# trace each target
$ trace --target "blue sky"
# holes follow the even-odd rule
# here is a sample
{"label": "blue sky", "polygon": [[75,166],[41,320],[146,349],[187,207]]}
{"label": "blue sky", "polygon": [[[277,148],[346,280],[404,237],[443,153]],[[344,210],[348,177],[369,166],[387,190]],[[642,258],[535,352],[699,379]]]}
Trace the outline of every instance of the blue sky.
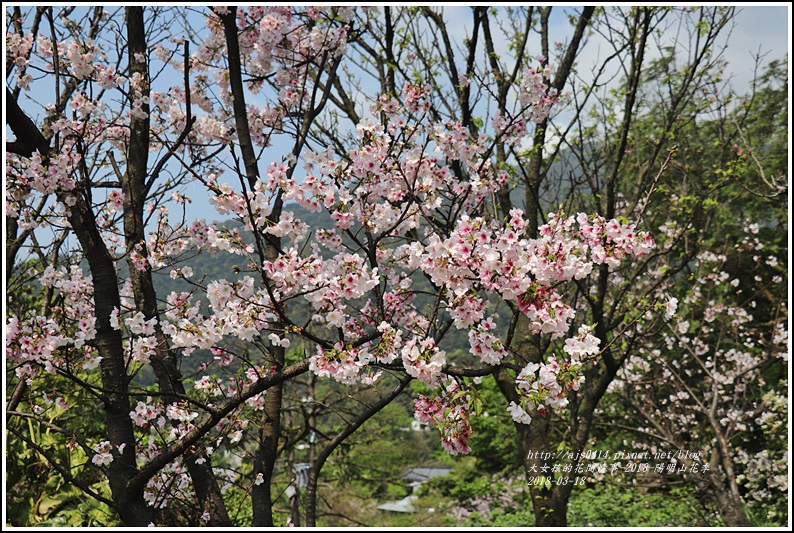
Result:
{"label": "blue sky", "polygon": [[[761,54],[763,64],[770,60],[783,58],[790,49],[790,4],[779,3],[775,5],[759,6],[752,4],[738,5],[737,13],[732,30],[723,37],[725,46],[724,57],[728,64],[727,75],[736,93],[743,94],[748,90],[753,77],[754,54]],[[447,28],[453,43],[460,43],[470,34],[472,21],[470,5],[445,5],[444,14],[447,21]],[[571,5],[561,5],[552,10],[550,41],[566,41],[573,31],[567,20],[567,13],[578,8]],[[583,49],[578,63],[582,67],[596,63],[608,48],[595,37],[592,42]],[[206,216],[207,210],[203,207],[204,201],[193,194],[194,203],[193,207]],[[540,50],[539,37],[534,34],[535,44],[530,43],[530,53]],[[269,162],[265,161],[260,164],[260,170],[264,170]],[[268,149],[266,155],[274,154],[273,149]],[[462,63],[464,57],[460,55],[457,62]]]}
{"label": "blue sky", "polygon": [[[734,88],[741,93],[748,87],[752,78],[753,54],[759,52],[765,55],[766,60],[783,57],[791,48],[790,26],[791,14],[791,3],[772,3],[766,4],[736,3],[731,5],[737,6],[737,13],[732,31],[723,38],[726,45],[725,58],[728,62]],[[567,38],[572,32],[567,22],[565,13],[572,10],[579,11],[579,7],[562,4],[552,10],[551,21],[552,25],[550,41],[561,41]],[[449,18],[448,29],[453,28],[456,34],[462,36],[471,30],[471,15],[468,7],[459,5],[445,9]],[[595,41],[593,45],[583,51],[579,63],[584,65],[593,60],[598,47]],[[614,4],[599,4],[604,6],[619,5],[629,6],[634,4],[612,3]]]}
{"label": "blue sky", "polygon": [[791,18],[791,3],[773,5],[759,6],[755,4],[746,4],[739,8],[736,20],[736,26],[728,39],[726,57],[732,68],[734,86],[739,90],[742,87],[748,87],[752,77],[753,54],[760,52],[767,60],[782,58],[787,52],[790,58],[791,46],[790,24]]}
{"label": "blue sky", "polygon": [[[737,4],[738,11],[732,31],[725,36],[726,47],[724,57],[728,63],[728,75],[735,90],[740,94],[746,92],[753,75],[754,61],[754,54],[760,54],[764,62],[785,57],[786,52],[790,54],[791,43],[790,30],[791,10],[788,2],[764,5],[748,4]],[[453,5],[445,6],[445,17],[448,22],[447,27],[453,40],[461,43],[470,31],[471,25],[471,8],[466,5]],[[552,28],[550,40],[565,42],[571,34],[571,28],[566,19],[566,11],[578,9],[570,5],[559,5],[552,12]],[[188,217],[206,217],[211,220],[216,217],[214,210],[210,207],[204,193],[190,191],[193,201]],[[596,63],[607,49],[604,42],[600,45],[595,38],[582,52],[579,62],[581,67]],[[265,156],[280,160],[275,146],[265,151]],[[259,171],[264,171],[270,161],[261,161]],[[530,43],[530,50],[540,50],[539,43],[534,44]],[[34,110],[34,117],[39,110]]]}

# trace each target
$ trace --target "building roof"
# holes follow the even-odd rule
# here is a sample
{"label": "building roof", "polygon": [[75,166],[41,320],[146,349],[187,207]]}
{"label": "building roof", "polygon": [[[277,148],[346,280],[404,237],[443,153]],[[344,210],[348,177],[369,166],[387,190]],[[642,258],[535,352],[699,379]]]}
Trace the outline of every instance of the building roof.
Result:
{"label": "building roof", "polygon": [[433,478],[443,476],[449,474],[453,469],[449,467],[416,467],[407,470],[403,475],[403,479],[409,483],[416,482],[423,482]]}

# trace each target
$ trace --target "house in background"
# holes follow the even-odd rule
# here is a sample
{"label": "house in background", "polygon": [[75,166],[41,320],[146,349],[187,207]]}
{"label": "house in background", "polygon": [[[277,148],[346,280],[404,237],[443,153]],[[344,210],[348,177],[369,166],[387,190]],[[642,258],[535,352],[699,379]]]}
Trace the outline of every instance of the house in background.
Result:
{"label": "house in background", "polygon": [[403,479],[408,485],[412,487],[412,494],[400,500],[386,502],[378,506],[379,510],[395,512],[410,513],[417,511],[414,504],[418,499],[416,493],[418,488],[425,482],[430,479],[446,475],[453,470],[449,467],[414,467],[406,471],[403,475]]}

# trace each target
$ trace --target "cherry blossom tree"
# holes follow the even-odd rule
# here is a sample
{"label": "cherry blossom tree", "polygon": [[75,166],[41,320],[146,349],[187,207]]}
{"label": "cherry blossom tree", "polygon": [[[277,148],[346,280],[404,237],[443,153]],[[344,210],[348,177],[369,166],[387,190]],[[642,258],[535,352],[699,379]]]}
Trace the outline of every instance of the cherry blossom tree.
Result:
{"label": "cherry blossom tree", "polygon": [[[672,453],[685,473],[677,475],[703,494],[703,500],[711,501],[725,525],[746,525],[785,520],[788,463],[787,368],[789,358],[786,233],[788,229],[786,189],[782,176],[787,163],[778,157],[787,142],[786,125],[778,119],[786,112],[784,79],[774,63],[759,79],[758,87],[733,107],[719,105],[703,128],[706,138],[716,136],[737,142],[728,143],[718,166],[707,160],[724,181],[706,206],[699,243],[701,251],[687,264],[681,276],[670,280],[669,292],[678,311],[668,317],[655,316],[648,320],[636,353],[629,358],[612,390],[627,409],[612,423],[626,430],[639,448]],[[660,246],[664,249],[690,230],[670,219],[661,227]],[[746,121],[748,110],[763,110],[764,120],[756,123]],[[670,188],[686,199],[687,188],[681,180]],[[693,146],[702,145],[704,140],[692,135]],[[685,166],[674,173],[688,174],[692,169]],[[603,418],[611,418],[622,411],[610,411]]]}
{"label": "cherry blossom tree", "polygon": [[[702,490],[706,498],[712,499],[725,525],[750,525],[744,506],[783,498],[788,486],[786,432],[787,380],[781,379],[788,356],[787,312],[784,301],[778,301],[769,321],[758,325],[746,308],[731,302],[741,281],[724,271],[727,256],[705,252],[699,255],[694,270],[698,281],[679,305],[677,320],[666,322],[665,344],[640,347],[627,363],[614,387],[629,408],[626,419],[618,422],[621,427],[635,428],[631,440],[654,453],[671,453],[689,483]],[[755,276],[770,288],[783,283],[783,277],[776,273],[773,280]],[[750,243],[756,253],[763,245],[756,239],[748,238],[738,246],[739,250]],[[779,264],[772,254],[767,260],[769,265]],[[773,515],[762,519],[780,518]]]}
{"label": "cherry blossom tree", "polygon": [[[571,17],[573,31],[569,41],[554,43],[550,34],[553,8],[507,8],[498,20],[487,8],[474,8],[471,13],[470,32],[464,47],[455,48],[444,14],[430,9],[385,10],[386,17],[368,22],[374,34],[386,36],[375,45],[355,41],[350,44],[387,93],[419,73],[434,86],[428,95],[430,114],[465,127],[471,137],[487,135],[495,128],[492,156],[509,177],[496,192],[491,209],[511,223],[513,210],[519,205],[528,223],[512,228],[537,243],[560,229],[579,227],[589,232],[585,218],[571,220],[555,215],[560,204],[572,212],[596,213],[612,225],[606,246],[638,236],[635,228],[620,224],[649,217],[656,203],[667,207],[669,201],[657,184],[676,163],[674,140],[683,125],[695,120],[709,105],[702,91],[719,85],[720,60],[718,38],[730,24],[732,9],[683,10],[647,8],[584,10]],[[588,442],[598,403],[635,346],[631,338],[644,311],[668,306],[662,283],[637,285],[657,268],[657,260],[671,250],[645,249],[641,260],[619,261],[622,257],[606,258],[594,247],[593,266],[568,264],[574,275],[561,273],[553,258],[565,261],[566,247],[548,243],[528,262],[534,278],[542,285],[516,300],[501,292],[506,307],[501,337],[487,320],[470,333],[472,354],[489,345],[497,355],[482,362],[499,362],[492,370],[509,404],[527,477],[549,470],[561,447],[570,452],[562,459],[572,469]],[[528,69],[548,74],[546,84],[569,103],[546,116],[533,114],[519,118],[521,95],[528,85],[520,77]],[[553,484],[547,483],[529,487],[538,525],[564,526],[572,484]],[[592,67],[575,64],[591,30],[600,33],[614,46],[610,54]],[[437,413],[455,413],[466,393],[452,387],[450,402],[419,398],[417,417],[428,422],[439,418]],[[354,102],[366,95],[356,92],[336,99],[347,117],[354,122],[358,116]],[[548,315],[532,304],[536,293],[552,302]],[[653,121],[654,131],[648,135],[635,125],[639,116]],[[512,142],[498,131],[527,134],[521,143]],[[466,314],[479,313],[480,300],[469,300]],[[694,255],[683,238],[674,252]],[[508,35],[509,54],[497,48],[502,35]],[[654,49],[672,50],[665,58],[653,59]],[[471,319],[450,314],[456,327]],[[664,28],[681,28],[672,42]],[[610,77],[620,78],[620,91],[608,85]],[[671,278],[681,269],[678,263],[663,275]],[[444,50],[445,60],[438,62],[433,51]],[[535,269],[548,260],[549,273]],[[535,51],[528,45],[533,38],[540,42]],[[544,278],[555,291],[547,295]],[[434,284],[447,279],[431,275]]]}
{"label": "cherry blossom tree", "polygon": [[[637,324],[625,309],[656,312],[669,304],[658,283],[635,295],[629,289],[650,270],[657,246],[641,225],[656,178],[666,170],[665,142],[652,142],[638,181],[625,168],[635,111],[641,98],[646,46],[671,11],[653,8],[618,10],[609,16],[590,7],[574,12],[572,39],[553,50],[548,43],[551,8],[510,9],[503,29],[511,53],[498,57],[496,19],[485,6],[471,9],[471,33],[458,49],[441,12],[430,8],[309,8],[260,6],[199,8],[10,8],[7,38],[6,124],[15,137],[6,144],[7,284],[35,295],[40,301],[11,305],[6,320],[7,377],[13,389],[6,410],[11,437],[36,450],[63,478],[117,513],[123,525],[233,525],[225,493],[233,485],[250,499],[254,526],[273,526],[274,475],[283,446],[284,383],[306,372],[355,390],[363,386],[379,393],[325,442],[309,467],[305,524],[316,525],[318,481],[323,464],[339,444],[416,379],[430,391],[415,399],[416,418],[438,428],[442,445],[451,455],[470,452],[471,417],[482,408],[473,377],[494,374],[509,404],[528,472],[536,464],[527,451],[549,449],[555,420],[569,419],[567,446],[578,451],[585,446],[598,402],[630,353],[616,350],[617,341]],[[572,105],[579,121],[590,91],[571,83],[577,56],[597,15],[601,31],[623,22],[630,31],[615,49],[628,69],[617,130],[608,132],[607,176],[589,170],[583,154],[580,171],[594,180],[550,196],[547,137]],[[730,16],[717,8],[703,11],[708,27],[683,69],[687,72],[665,116],[662,139],[675,130],[677,118],[713,65],[707,51]],[[539,525],[563,525],[570,487],[530,487]],[[197,252],[238,257],[240,270],[212,279],[183,263]],[[30,428],[36,425],[59,435],[59,447],[78,450],[78,466],[37,444]],[[464,331],[471,351],[466,358],[452,358],[444,341],[454,329]],[[69,398],[101,419],[100,427],[82,434]],[[190,290],[158,293],[155,276],[166,273]],[[250,466],[241,476],[223,463],[230,450],[242,455]],[[197,375],[182,376],[183,361],[207,352]],[[330,223],[324,228],[307,226],[298,212],[320,213]],[[207,197],[214,214],[198,217],[191,204]],[[529,36],[538,33],[540,50],[531,51]]]}
{"label": "cherry blossom tree", "polygon": [[[264,412],[264,423],[254,476],[272,476],[278,432],[279,383],[307,369],[308,361],[283,369],[284,340],[268,348],[259,362],[247,365],[225,385],[201,379],[188,391],[179,372],[179,357],[196,348],[217,348],[219,365],[228,364],[228,355],[215,345],[227,334],[248,338],[279,318],[252,303],[206,323],[188,293],[156,296],[151,271],[176,266],[179,255],[191,249],[213,248],[246,253],[237,241],[200,220],[169,219],[169,203],[183,212],[187,199],[180,190],[189,179],[203,183],[225,200],[213,180],[220,152],[230,148],[236,120],[242,155],[250,166],[238,174],[252,184],[257,183],[253,146],[241,93],[240,52],[231,61],[232,81],[219,74],[215,93],[205,72],[215,67],[221,48],[240,46],[233,11],[207,12],[207,38],[192,56],[188,41],[168,34],[168,21],[187,15],[176,10],[151,10],[147,19],[140,7],[108,13],[99,8],[85,14],[86,26],[72,26],[73,9],[39,8],[23,15],[17,7],[7,34],[9,74],[16,78],[16,90],[7,89],[7,122],[17,138],[8,144],[8,217],[15,220],[6,236],[19,250],[38,228],[61,228],[77,238],[78,248],[57,252],[66,239],[54,239],[50,256],[63,258],[53,264],[38,262],[40,281],[50,297],[62,302],[47,318],[34,313],[8,317],[7,356],[19,381],[7,411],[13,416],[40,418],[37,378],[48,373],[96,398],[105,416],[105,432],[93,442],[63,426],[50,427],[80,449],[109,481],[109,494],[99,494],[43,449],[38,451],[68,480],[116,511],[125,525],[145,525],[153,521],[230,524],[210,455],[226,441],[234,443],[246,421],[238,418],[245,401]],[[312,28],[316,22],[335,15],[282,9],[270,13],[269,22],[281,28],[284,38],[245,48],[262,62],[262,76],[277,76],[286,96],[295,84],[306,82],[295,63],[305,71],[340,54],[328,52],[345,33],[336,19]],[[55,101],[41,124],[35,124],[21,106],[33,75],[50,86]],[[227,303],[233,287],[235,299],[253,296],[252,277],[239,286],[252,288],[249,295],[223,280],[207,280],[213,304]],[[271,522],[269,483],[259,483],[252,488],[255,513],[264,526]],[[141,392],[132,380],[144,365],[151,365],[158,380],[156,395]],[[171,502],[194,495],[193,517],[175,517]],[[271,132],[286,107],[297,103],[294,96],[270,114],[270,125],[259,125]],[[279,239],[270,235],[268,257],[275,258]],[[294,121],[305,128],[303,121],[317,111],[313,106]],[[161,74],[179,62],[178,78]],[[306,139],[297,134],[294,152],[299,153]],[[33,446],[30,436],[15,430],[15,436]],[[265,242],[259,239],[260,261],[265,261]],[[193,116],[193,101],[202,109],[202,116]],[[90,275],[78,266],[86,261]],[[244,320],[256,320],[256,330]],[[223,24],[230,29],[227,43]],[[277,215],[282,202],[275,198]]]}

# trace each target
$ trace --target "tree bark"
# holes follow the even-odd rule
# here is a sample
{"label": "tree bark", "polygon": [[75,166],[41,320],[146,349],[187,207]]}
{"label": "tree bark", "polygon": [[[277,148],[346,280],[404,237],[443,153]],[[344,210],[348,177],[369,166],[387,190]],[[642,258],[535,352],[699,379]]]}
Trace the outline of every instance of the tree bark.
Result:
{"label": "tree bark", "polygon": [[[67,206],[66,197],[74,198],[75,204],[68,212],[69,222],[80,244],[92,275],[96,321],[95,325],[96,335],[93,344],[102,358],[100,364],[107,437],[113,448],[113,460],[106,469],[115,508],[125,525],[136,527],[148,525],[154,518],[153,510],[147,506],[143,498],[143,490],[129,492],[126,483],[136,474],[135,439],[132,422],[129,415],[130,407],[121,332],[113,328],[110,323],[110,315],[114,308],[120,308],[120,298],[115,266],[98,230],[93,211],[82,190],[68,193],[59,193],[59,199]],[[46,159],[52,155],[53,151],[43,134],[23,111],[7,90],[7,122],[17,138],[13,145],[15,153],[28,157],[37,151]],[[124,452],[118,451],[121,446]]]}
{"label": "tree bark", "polygon": [[[145,103],[140,107],[147,117],[132,117],[130,127],[130,141],[127,157],[127,169],[122,179],[125,241],[127,248],[127,263],[137,310],[143,313],[146,320],[159,317],[157,298],[153,282],[151,266],[147,263],[144,269],[137,267],[131,253],[135,251],[144,257],[148,257],[145,235],[144,207],[147,195],[148,157],[150,143],[149,122],[149,104]],[[196,522],[205,509],[209,511],[210,519],[207,524],[211,526],[228,526],[232,525],[222,498],[219,486],[213,473],[210,459],[197,464],[200,454],[191,454],[186,457],[186,463],[198,501]],[[186,392],[178,366],[178,356],[171,348],[158,320],[155,330],[157,347],[151,361],[164,402],[168,404],[177,402]],[[128,37],[130,71],[142,75],[142,96],[149,97],[149,79],[146,59],[147,47],[142,7],[129,7],[127,11]]]}
{"label": "tree bark", "polygon": [[[266,397],[258,444],[254,456],[254,475],[262,474],[263,482],[252,487],[253,527],[273,527],[271,486],[278,454],[278,442],[280,438],[283,385],[279,383],[268,389]],[[237,7],[230,6],[227,13],[220,16],[224,29],[229,67],[230,89],[232,93],[236,132],[245,169],[245,177],[249,187],[253,188],[259,178],[258,164],[250,134],[242,75],[242,63],[237,24]],[[280,247],[280,239],[275,238],[265,239],[264,246],[260,236],[256,236],[257,247],[261,260],[276,260]],[[285,359],[284,349],[274,345],[270,350],[268,363],[279,369],[283,367]],[[280,216],[278,204],[271,214],[271,220]],[[282,329],[282,325],[276,322],[271,325],[275,330]],[[263,276],[263,282],[266,286],[270,282]]]}
{"label": "tree bark", "polygon": [[[550,417],[535,416],[529,426],[516,423],[526,477],[552,476],[553,455],[550,444],[552,426]],[[541,207],[538,200],[542,175],[543,153],[547,124],[545,120],[536,126],[533,141],[533,149],[528,172],[524,180],[526,199],[527,236],[533,238],[537,236],[541,213]],[[567,523],[567,506],[570,490],[561,485],[552,485],[550,489],[540,485],[530,484],[530,490],[537,527],[565,527]],[[585,7],[579,17],[574,34],[551,85],[561,92],[569,75],[586,29],[594,12],[594,7]],[[522,313],[518,321],[512,347],[519,356],[518,365],[523,366],[530,362],[540,362],[542,358],[541,340],[529,332],[527,319]],[[498,384],[508,400],[515,397],[515,384],[506,371],[502,370],[496,374]],[[549,8],[541,11],[541,32],[548,23]],[[502,211],[510,207],[509,199],[504,194],[500,197]],[[543,40],[544,55],[548,58],[548,35]]]}

